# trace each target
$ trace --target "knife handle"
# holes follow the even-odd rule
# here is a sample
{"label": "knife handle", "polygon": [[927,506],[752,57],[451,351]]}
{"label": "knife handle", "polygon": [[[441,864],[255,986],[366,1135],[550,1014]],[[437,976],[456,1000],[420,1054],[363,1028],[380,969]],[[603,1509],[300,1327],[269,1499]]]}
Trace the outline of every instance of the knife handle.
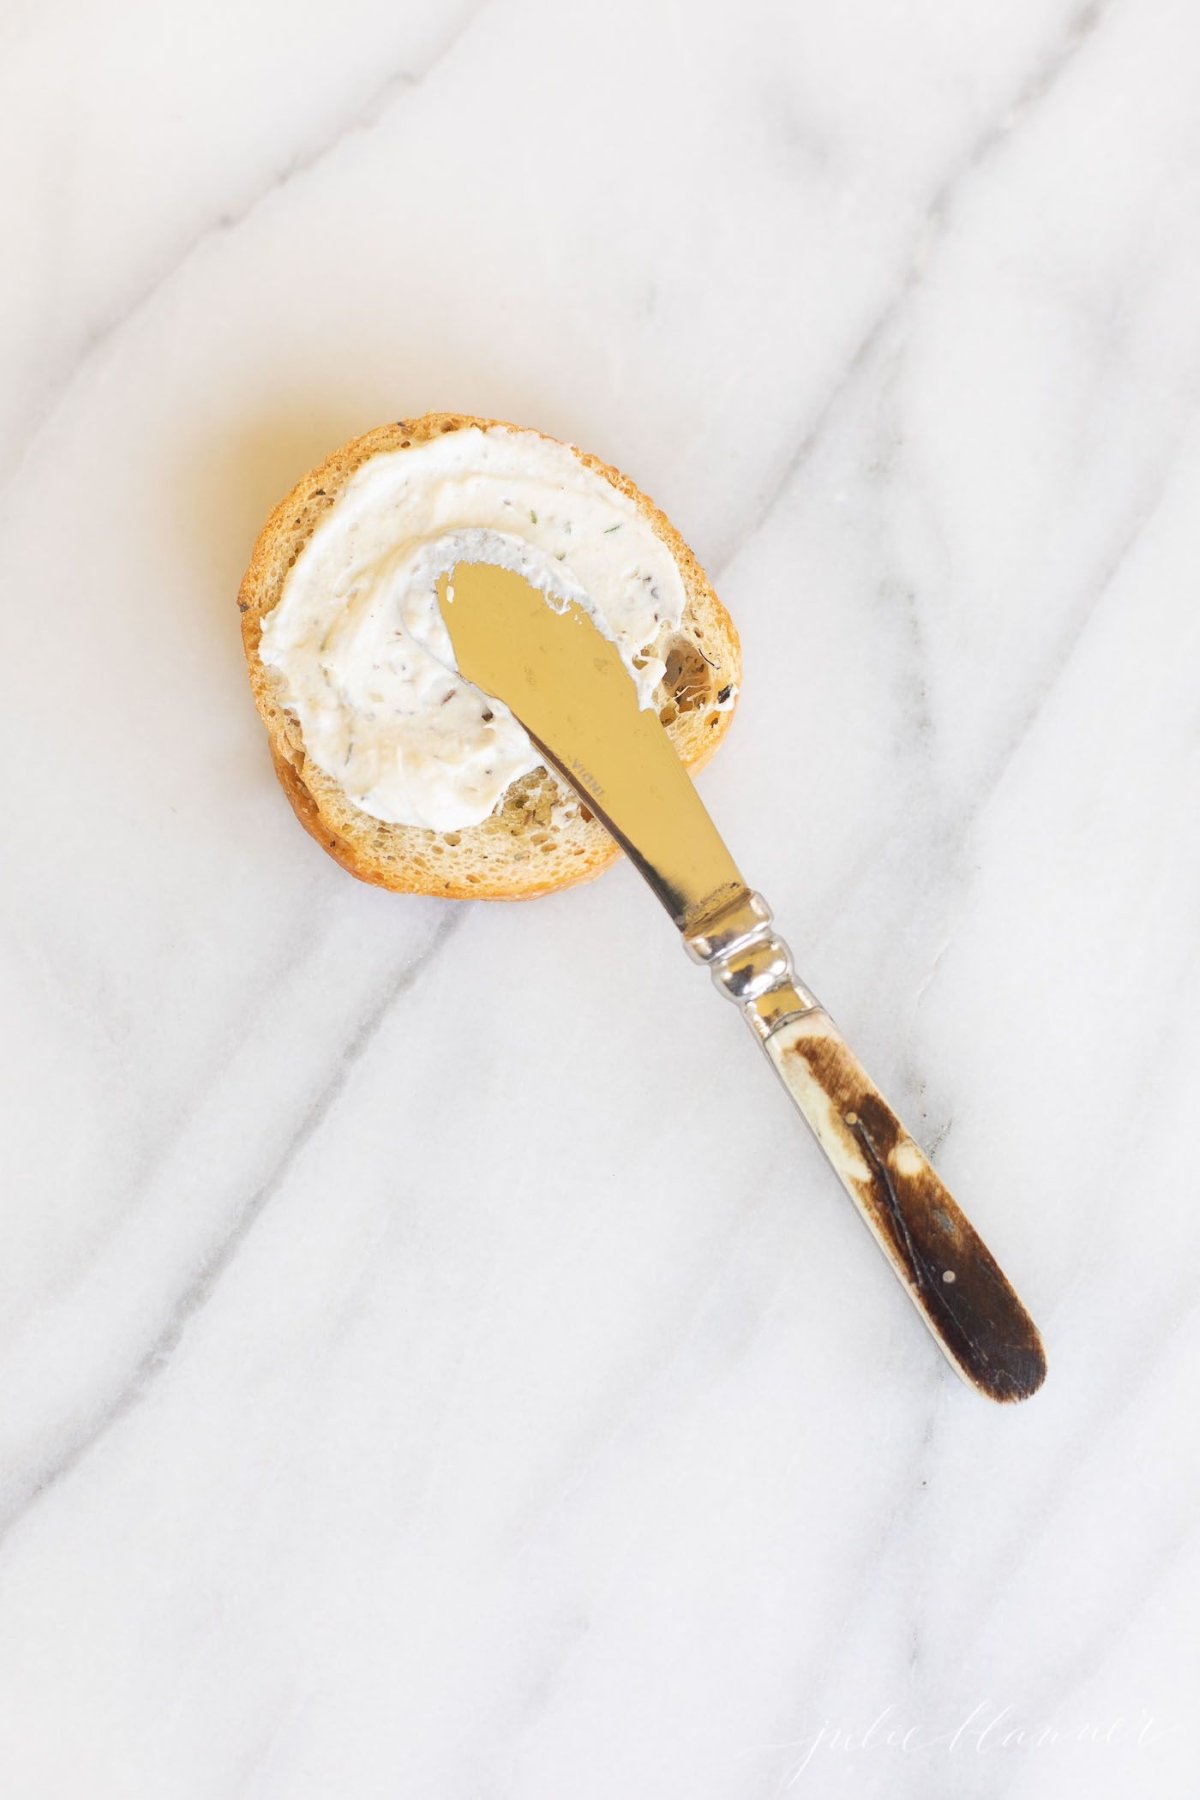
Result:
{"label": "knife handle", "polygon": [[951,1365],[970,1386],[995,1401],[1017,1401],[1035,1392],[1046,1375],[1045,1354],[1036,1328],[1002,1271],[937,1174],[810,991],[796,980],[787,946],[773,930],[771,912],[759,895],[744,891],[715,916],[684,932],[691,957],[708,966],[720,991],[738,1003],[787,1090]]}

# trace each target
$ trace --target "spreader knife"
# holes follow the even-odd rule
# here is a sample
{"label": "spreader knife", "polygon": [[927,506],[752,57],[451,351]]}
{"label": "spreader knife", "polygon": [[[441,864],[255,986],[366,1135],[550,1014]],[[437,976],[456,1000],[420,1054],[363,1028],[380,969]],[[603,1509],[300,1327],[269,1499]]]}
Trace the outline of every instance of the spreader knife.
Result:
{"label": "spreader knife", "polygon": [[654,710],[643,707],[618,651],[577,604],[558,607],[516,573],[486,563],[461,563],[439,583],[439,601],[461,674],[488,695],[504,701],[548,760],[624,848],[677,925],[690,957],[708,967],[719,990],[736,1003],[947,1359],[968,1384],[992,1400],[1007,1402],[1029,1397],[1045,1379],[1045,1357],[1038,1331],[996,1262],[925,1156],[849,1049],[824,1008],[798,979],[765,901],[745,884]]}

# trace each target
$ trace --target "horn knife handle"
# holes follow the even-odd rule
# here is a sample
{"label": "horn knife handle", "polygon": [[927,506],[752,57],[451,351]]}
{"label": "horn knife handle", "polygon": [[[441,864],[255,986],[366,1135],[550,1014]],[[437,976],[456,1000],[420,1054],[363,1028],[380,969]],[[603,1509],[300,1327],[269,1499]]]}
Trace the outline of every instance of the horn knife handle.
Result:
{"label": "horn knife handle", "polygon": [[1047,1369],[1039,1333],[1006,1277],[926,1157],[853,1054],[824,1009],[795,978],[786,944],[773,931],[770,910],[758,895],[743,891],[715,917],[684,930],[685,944],[694,959],[707,965],[721,991],[738,1003],[779,1076],[947,1359],[968,1385],[997,1402],[1027,1398],[1041,1385]]}

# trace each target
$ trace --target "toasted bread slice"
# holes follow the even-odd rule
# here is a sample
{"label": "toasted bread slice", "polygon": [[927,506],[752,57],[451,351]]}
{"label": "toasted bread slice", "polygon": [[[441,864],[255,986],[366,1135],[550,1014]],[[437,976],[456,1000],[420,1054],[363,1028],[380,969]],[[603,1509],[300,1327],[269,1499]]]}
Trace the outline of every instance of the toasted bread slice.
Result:
{"label": "toasted bread slice", "polygon": [[[380,821],[353,805],[338,782],[308,758],[299,721],[281,703],[275,672],[260,660],[262,623],[278,602],[288,572],[323,514],[331,507],[354,472],[373,455],[405,450],[440,434],[467,428],[525,430],[507,423],[456,414],[429,414],[380,427],[338,449],[300,482],[273,512],[258,538],[238,599],[251,686],[267,730],[276,773],[301,823],[334,858],[359,879],[393,890],[457,898],[517,899],[542,895],[595,876],[621,854],[613,839],[559,779],[541,767],[513,782],[492,814],[479,824],[448,833]],[[656,697],[661,717],[681,759],[694,771],[706,764],[728,729],[740,683],[740,651],[736,631],[698,562],[665,516],[625,475],[591,456],[575,450],[581,461],[635,502],[676,559],[686,595],[684,614]]]}

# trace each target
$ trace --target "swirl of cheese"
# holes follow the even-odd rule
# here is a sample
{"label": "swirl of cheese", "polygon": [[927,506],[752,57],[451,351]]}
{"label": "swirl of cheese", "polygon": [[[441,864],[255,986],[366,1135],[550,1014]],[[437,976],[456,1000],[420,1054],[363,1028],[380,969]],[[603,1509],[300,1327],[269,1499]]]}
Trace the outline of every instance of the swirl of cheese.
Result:
{"label": "swirl of cheese", "polygon": [[664,672],[663,648],[683,615],[685,595],[677,562],[635,502],[586,464],[568,445],[525,431],[470,426],[409,448],[373,456],[357,470],[304,545],[263,628],[260,657],[274,671],[281,700],[299,718],[308,754],[360,810],[380,820],[442,831],[462,829],[488,818],[510,784],[542,761],[525,732],[502,702],[483,693],[460,677],[437,601],[437,578],[460,561],[488,561],[514,569],[558,603],[577,601],[617,647],[646,706]]}

